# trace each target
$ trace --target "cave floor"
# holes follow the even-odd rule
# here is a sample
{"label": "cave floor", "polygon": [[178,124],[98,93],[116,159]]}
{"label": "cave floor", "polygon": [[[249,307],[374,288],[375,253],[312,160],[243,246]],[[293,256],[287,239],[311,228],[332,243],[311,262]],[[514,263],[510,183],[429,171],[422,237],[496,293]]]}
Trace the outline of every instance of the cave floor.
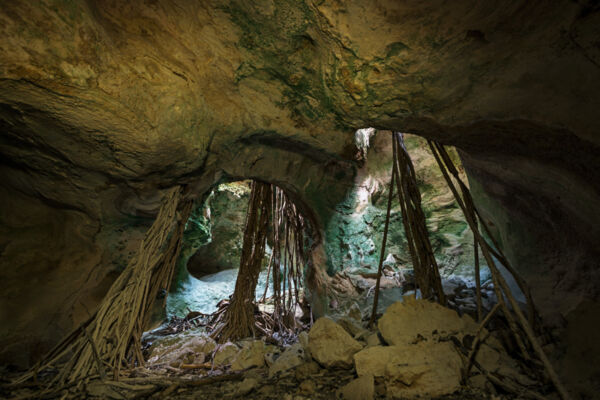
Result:
{"label": "cave floor", "polygon": [[[323,369],[315,374],[302,374],[297,371],[278,377],[268,378],[268,369],[250,370],[238,381],[218,382],[198,388],[184,387],[174,389],[172,393],[168,394],[168,398],[185,400],[198,399],[208,400],[213,399],[235,399],[239,398],[248,399],[298,400],[321,399],[341,399],[346,398],[340,392],[340,388],[357,378],[354,370],[331,370]],[[465,387],[453,394],[435,398],[438,399],[470,399],[474,400],[485,399],[490,399],[491,394],[482,390],[469,387]],[[376,394],[374,398],[381,399],[386,398],[385,383],[382,381],[375,385]],[[164,392],[158,392],[148,398],[156,399],[165,398]],[[497,399],[508,399],[513,397],[497,396]],[[245,391],[251,388],[250,392]]]}
{"label": "cave floor", "polygon": [[[276,377],[268,378],[268,369],[254,369],[243,373],[233,375],[225,381],[216,382],[199,387],[182,381],[173,380],[171,385],[155,385],[150,390],[143,380],[136,380],[136,385],[126,383],[127,379],[118,382],[109,382],[103,383],[96,381],[93,386],[88,386],[84,392],[71,391],[65,398],[72,399],[161,399],[192,400],[235,399],[298,400],[321,399],[353,399],[342,394],[340,388],[357,378],[354,370],[337,369],[331,370],[323,369],[314,374],[302,374],[297,371]],[[484,390],[465,386],[454,393],[430,399],[448,400],[513,399],[519,398],[511,395],[490,393]],[[0,398],[13,399],[36,399],[40,393],[29,389],[0,391]],[[375,399],[386,399],[385,382],[375,381]],[[140,388],[137,390],[123,391],[123,382],[131,388]],[[163,382],[170,382],[170,377],[165,376]],[[149,382],[156,383],[157,377]]]}

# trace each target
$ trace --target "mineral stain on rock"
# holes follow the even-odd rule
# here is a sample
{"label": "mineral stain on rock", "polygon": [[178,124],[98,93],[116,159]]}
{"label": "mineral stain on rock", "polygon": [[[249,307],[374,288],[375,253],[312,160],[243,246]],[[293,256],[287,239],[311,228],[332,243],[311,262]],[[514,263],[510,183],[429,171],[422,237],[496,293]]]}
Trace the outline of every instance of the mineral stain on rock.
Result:
{"label": "mineral stain on rock", "polygon": [[[44,0],[4,2],[0,10],[0,198],[0,372],[30,367],[96,312],[110,288],[140,254],[140,245],[172,188],[181,187],[196,206],[185,229],[172,287],[157,287],[156,305],[144,317],[150,330],[171,314],[184,318],[190,310],[214,312],[215,301],[231,295],[245,210],[238,204],[245,195],[217,191],[219,185],[251,179],[284,187],[312,225],[311,257],[305,269],[307,316],[347,344],[337,357],[321,356],[323,349],[309,342],[303,363],[320,367],[320,378],[241,376],[239,382],[212,385],[204,393],[211,399],[223,392],[250,398],[284,397],[283,385],[303,389],[289,396],[299,396],[356,395],[358,386],[370,395],[371,382],[351,371],[360,353],[401,346],[423,349],[419,366],[405,372],[400,355],[373,379],[373,396],[413,396],[440,372],[428,367],[448,351],[447,333],[464,345],[459,332],[472,331],[465,315],[475,315],[472,235],[425,146],[428,139],[447,145],[467,182],[482,220],[490,229],[486,234],[528,284],[538,312],[536,336],[573,397],[592,398],[598,394],[597,343],[587,333],[596,331],[599,303],[600,178],[599,11],[594,2],[557,1],[553,4],[512,0],[499,4],[458,0],[445,3],[281,0],[210,2],[173,1],[89,2]],[[378,332],[360,330],[372,298],[390,183],[389,131],[414,134],[405,141],[414,162],[429,235],[452,310],[408,311],[419,303],[393,304],[407,293],[418,294],[398,207],[394,205],[385,263]],[[509,360],[515,349],[505,352],[502,337],[482,344],[479,364],[508,380],[499,383],[482,374],[462,380],[507,396],[510,385],[532,386]],[[422,328],[408,341],[399,338],[408,324],[400,323],[393,334],[386,327],[395,312]],[[487,269],[481,269],[483,306],[488,312],[498,300]],[[209,350],[180,356],[172,365],[203,364],[214,359]],[[123,386],[93,383],[88,386],[98,397],[123,396]],[[370,127],[377,131],[366,150],[355,144],[356,130]],[[434,335],[417,317],[426,311],[443,323]],[[158,390],[176,398],[196,395],[184,384]],[[239,366],[258,363],[257,348],[239,347],[250,352]],[[353,323],[340,319],[354,303],[360,312]],[[454,388],[456,375],[435,378]],[[157,396],[141,384],[135,396]],[[344,366],[344,374],[322,368],[325,364]],[[325,315],[340,321],[334,326],[319,319]],[[507,328],[495,320],[489,332]],[[206,202],[212,203],[213,216],[204,214]],[[215,272],[223,284],[212,286]],[[268,393],[277,378],[282,386]],[[449,372],[457,360],[448,356]]]}

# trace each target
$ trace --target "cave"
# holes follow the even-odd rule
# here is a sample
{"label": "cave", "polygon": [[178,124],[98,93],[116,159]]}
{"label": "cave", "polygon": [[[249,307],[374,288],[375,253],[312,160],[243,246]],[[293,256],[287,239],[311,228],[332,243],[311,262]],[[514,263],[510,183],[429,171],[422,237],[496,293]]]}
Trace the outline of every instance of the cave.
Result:
{"label": "cave", "polygon": [[[595,399],[599,398],[600,258],[600,5],[595,1],[528,2],[523,0],[430,2],[281,0],[223,1],[17,0],[0,7],[0,283],[0,398],[250,398],[254,399],[487,398]],[[253,241],[244,237],[250,230],[249,181],[281,190],[310,226],[300,280],[303,292],[298,321],[286,336],[257,333],[241,340],[212,339],[203,318],[218,312],[220,299],[234,302],[247,247],[263,270],[257,292],[270,288],[266,279],[278,227],[261,229]],[[262,324],[274,315],[267,297],[250,302]],[[431,266],[432,295],[427,295],[416,247]],[[213,278],[222,283],[209,305],[206,286],[189,283]],[[409,218],[402,200],[413,194]],[[397,167],[399,156],[407,157],[407,169]]]}

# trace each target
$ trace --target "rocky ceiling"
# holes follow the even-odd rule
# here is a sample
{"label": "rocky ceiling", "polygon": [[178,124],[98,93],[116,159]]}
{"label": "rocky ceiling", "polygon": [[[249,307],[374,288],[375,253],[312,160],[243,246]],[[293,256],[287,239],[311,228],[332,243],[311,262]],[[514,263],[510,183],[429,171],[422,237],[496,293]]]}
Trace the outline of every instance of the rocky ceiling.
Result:
{"label": "rocky ceiling", "polygon": [[595,1],[361,1],[262,0],[258,1],[116,0],[6,1],[0,10],[0,252],[0,279],[3,284],[0,313],[0,355],[3,362],[27,364],[91,312],[136,246],[157,207],[163,189],[182,182],[194,186],[199,196],[217,182],[237,178],[260,178],[282,185],[304,200],[320,223],[325,224],[330,210],[342,198],[356,171],[354,129],[370,126],[413,133],[459,148],[480,208],[493,225],[506,252],[530,282],[542,311],[565,319],[585,299],[598,300],[600,217],[600,7]]}

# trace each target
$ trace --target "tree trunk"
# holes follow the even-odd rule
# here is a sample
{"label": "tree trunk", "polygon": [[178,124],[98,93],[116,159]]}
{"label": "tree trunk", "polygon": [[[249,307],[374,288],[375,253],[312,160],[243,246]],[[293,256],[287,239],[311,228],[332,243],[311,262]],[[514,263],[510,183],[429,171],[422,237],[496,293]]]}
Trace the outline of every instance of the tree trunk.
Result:
{"label": "tree trunk", "polygon": [[240,267],[232,300],[226,312],[224,326],[219,335],[219,341],[236,340],[251,336],[255,334],[254,303],[255,292],[264,255],[269,222],[269,214],[271,209],[272,189],[271,184],[253,181],[250,202],[247,214]]}

